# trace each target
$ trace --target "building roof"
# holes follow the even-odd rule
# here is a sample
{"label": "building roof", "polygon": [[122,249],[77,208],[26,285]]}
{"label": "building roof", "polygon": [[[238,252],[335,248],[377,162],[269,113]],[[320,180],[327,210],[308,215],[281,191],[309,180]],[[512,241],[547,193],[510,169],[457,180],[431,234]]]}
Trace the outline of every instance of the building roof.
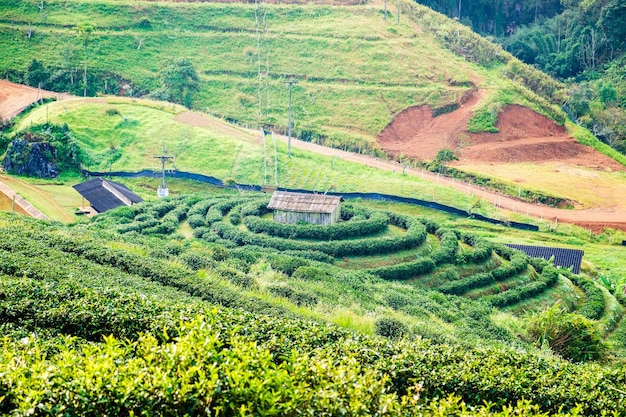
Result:
{"label": "building roof", "polygon": [[568,268],[572,267],[572,272],[576,274],[580,273],[580,269],[584,252],[583,250],[579,250],[539,246],[511,244],[506,244],[506,246],[523,251],[529,256],[549,260],[554,256],[553,265],[559,267]]}
{"label": "building roof", "polygon": [[278,210],[294,212],[325,213],[333,213],[341,201],[341,197],[332,195],[301,193],[281,191],[275,191],[272,196],[267,208]]}
{"label": "building roof", "polygon": [[135,203],[144,201],[139,196],[122,184],[107,180],[101,177],[75,185],[72,187],[87,200],[96,211],[100,213],[124,205],[129,206]]}

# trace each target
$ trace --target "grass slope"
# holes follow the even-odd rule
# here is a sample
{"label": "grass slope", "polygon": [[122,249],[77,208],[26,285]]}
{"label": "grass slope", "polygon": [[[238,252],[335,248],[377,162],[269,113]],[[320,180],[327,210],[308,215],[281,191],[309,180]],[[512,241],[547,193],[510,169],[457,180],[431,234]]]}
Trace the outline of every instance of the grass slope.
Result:
{"label": "grass slope", "polygon": [[[35,58],[54,68],[62,68],[79,78],[83,63],[83,45],[77,37],[75,25],[89,22],[97,27],[86,47],[88,67],[116,74],[127,80],[135,91],[151,91],[158,87],[156,73],[166,60],[175,57],[189,57],[200,75],[200,90],[193,107],[245,123],[274,125],[285,130],[288,117],[288,90],[284,82],[286,75],[293,74],[299,82],[293,87],[294,128],[298,134],[321,136],[330,142],[366,152],[375,152],[374,138],[392,119],[393,115],[410,106],[427,104],[436,109],[454,104],[477,85],[489,90],[481,114],[495,111],[504,103],[512,102],[531,106],[553,116],[560,111],[550,109],[551,95],[560,87],[546,77],[525,67],[500,49],[473,34],[466,28],[422,6],[406,3],[399,23],[393,18],[383,20],[379,4],[363,4],[354,6],[246,4],[90,1],[48,1],[41,12],[32,4],[12,0],[0,4],[0,70],[23,70]],[[535,84],[524,86],[519,82],[533,80]],[[34,35],[26,36],[27,28],[34,28]],[[112,79],[110,93],[118,90]],[[514,72],[506,63],[515,62]],[[259,67],[265,75],[259,79]]]}
{"label": "grass slope", "polygon": [[[38,123],[67,123],[88,159],[85,167],[94,171],[160,169],[160,162],[153,157],[162,154],[164,145],[174,157],[178,170],[201,173],[223,179],[231,178],[241,183],[300,188],[321,191],[381,192],[438,201],[463,209],[470,209],[477,199],[425,180],[415,175],[402,175],[400,166],[397,172],[388,172],[338,158],[320,155],[304,150],[292,149],[292,158],[287,157],[287,145],[277,139],[276,167],[273,153],[274,143],[269,135],[264,146],[260,133],[232,126],[207,115],[200,125],[194,116],[191,124],[180,118],[182,109],[165,103],[121,98],[104,98],[83,100],[67,100],[51,103],[33,110],[17,122],[15,129],[19,130]],[[484,214],[492,215],[496,212],[490,204],[483,204],[480,209]],[[114,109],[121,114],[108,114]]]}

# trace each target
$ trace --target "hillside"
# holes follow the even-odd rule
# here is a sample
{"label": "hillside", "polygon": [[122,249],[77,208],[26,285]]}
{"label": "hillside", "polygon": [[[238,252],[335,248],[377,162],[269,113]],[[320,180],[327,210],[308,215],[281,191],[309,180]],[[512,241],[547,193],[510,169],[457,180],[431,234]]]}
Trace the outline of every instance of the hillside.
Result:
{"label": "hillside", "polygon": [[[416,4],[403,3],[400,22],[390,16],[385,20],[381,15],[381,4],[337,5],[260,5],[205,3],[182,3],[61,2],[49,1],[41,11],[31,3],[8,1],[1,6],[0,14],[3,44],[0,69],[8,78],[39,79],[47,88],[75,93],[143,95],[163,88],[159,73],[174,59],[187,57],[199,76],[198,91],[191,102],[192,107],[243,123],[270,125],[287,131],[289,90],[286,77],[293,77],[293,110],[296,135],[370,153],[378,150],[374,137],[400,112],[410,106],[427,105],[439,112],[445,112],[464,102],[466,96],[477,88],[486,87],[488,92],[478,107],[492,113],[498,104],[509,101],[530,106],[552,116],[563,118],[549,103],[559,98],[560,85],[517,61],[497,47],[476,36],[465,27]],[[85,58],[87,65],[87,86],[83,81]],[[80,32],[85,25],[91,25],[85,38]]]}
{"label": "hillside", "polygon": [[[40,89],[0,80],[0,113],[5,119],[43,94],[60,99],[33,108],[13,119],[0,135],[4,147],[17,135],[29,140],[61,130],[73,160],[92,172],[160,170],[158,155],[168,154],[170,198],[157,199],[154,192],[161,178],[119,178],[148,201],[87,218],[74,212],[85,203],[71,186],[83,180],[76,167],[49,181],[0,173],[0,178],[55,220],[45,221],[0,212],[0,415],[294,416],[593,415],[626,413],[626,321],[624,317],[626,213],[626,161],[569,121],[561,108],[565,86],[526,65],[458,23],[413,2],[308,1],[253,3],[186,1],[57,0],[37,1],[6,0],[0,3],[0,76]],[[339,222],[328,226],[276,223],[267,207],[270,195],[238,186],[218,190],[206,184],[176,178],[180,170],[213,176],[228,182],[344,193]],[[512,243],[571,249],[583,257],[580,274],[508,247]],[[383,200],[348,199],[347,192],[391,194],[452,205],[457,214]],[[511,220],[532,223],[538,231],[511,229]],[[439,161],[440,150],[451,149],[459,160]],[[288,139],[290,113],[295,121],[292,140]],[[476,220],[481,213],[499,224]]]}
{"label": "hillside", "polygon": [[[564,87],[453,21],[417,4],[403,3],[399,23],[390,4],[387,20],[382,15],[382,3],[281,5],[267,4],[138,2],[125,4],[111,1],[46,2],[41,10],[32,3],[9,1],[0,5],[1,50],[0,73],[17,81],[39,81],[45,88],[81,94],[164,95],[163,73],[175,69],[179,58],[187,58],[198,78],[196,94],[187,96],[193,108],[249,127],[260,126],[285,134],[288,129],[290,87],[295,135],[303,140],[424,167],[441,149],[452,148],[461,160],[451,165],[467,174],[465,178],[532,201],[561,200],[561,205],[585,209],[616,208],[620,204],[608,200],[619,193],[610,191],[599,201],[592,191],[600,183],[623,186],[624,159],[572,125],[561,127],[567,118],[558,105],[563,101]],[[517,117],[539,121],[531,139],[519,140],[517,136],[495,131]],[[93,162],[106,170],[106,158],[96,157],[107,149],[94,150]],[[575,141],[597,148],[622,162],[616,162]],[[553,173],[567,178],[565,188]],[[111,167],[126,160],[112,158]],[[178,128],[173,134],[185,136],[187,132]],[[509,114],[524,105],[521,115]],[[182,101],[182,96],[170,95],[170,99]],[[161,142],[170,139],[156,133]],[[127,169],[146,167],[143,163]],[[527,130],[523,125],[516,134]]]}

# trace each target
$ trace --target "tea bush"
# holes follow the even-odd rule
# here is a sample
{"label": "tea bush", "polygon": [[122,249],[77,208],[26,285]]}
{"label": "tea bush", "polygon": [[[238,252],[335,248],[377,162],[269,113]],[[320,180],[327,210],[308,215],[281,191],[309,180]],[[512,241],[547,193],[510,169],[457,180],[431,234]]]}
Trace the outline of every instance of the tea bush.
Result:
{"label": "tea bush", "polygon": [[382,318],[377,320],[375,324],[375,334],[392,339],[399,339],[408,334],[409,332],[407,326],[403,323],[396,319],[390,318]]}
{"label": "tea bush", "polygon": [[354,237],[363,237],[379,233],[385,230],[388,224],[388,218],[386,214],[381,212],[374,212],[369,214],[367,219],[361,220],[351,220],[329,225],[313,225],[309,224],[303,225],[296,224],[292,225],[279,223],[272,220],[268,220],[253,216],[249,216],[244,219],[245,224],[249,230],[255,233],[265,233],[271,236],[293,239],[339,240]]}

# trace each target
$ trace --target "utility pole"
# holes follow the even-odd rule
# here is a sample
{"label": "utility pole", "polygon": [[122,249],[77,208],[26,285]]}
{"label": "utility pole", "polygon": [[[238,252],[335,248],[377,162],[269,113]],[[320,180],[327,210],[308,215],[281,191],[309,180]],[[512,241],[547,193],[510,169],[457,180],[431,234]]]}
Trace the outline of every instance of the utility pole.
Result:
{"label": "utility pole", "polygon": [[293,122],[292,107],[292,93],[293,85],[298,83],[293,74],[289,76],[287,81],[285,81],[289,88],[289,110],[288,133],[288,157],[291,157],[291,148],[292,126]]}
{"label": "utility pole", "polygon": [[162,182],[158,189],[157,193],[158,197],[166,197],[169,195],[169,191],[166,185],[165,176],[165,162],[170,159],[172,159],[175,157],[166,155],[166,151],[165,144],[163,144],[163,155],[159,156],[154,156],[154,158],[161,160],[162,166]]}
{"label": "utility pole", "polygon": [[272,132],[272,136],[274,148],[274,160],[275,180],[275,186],[278,187],[278,169],[277,154],[276,139],[275,139],[273,131]]}

